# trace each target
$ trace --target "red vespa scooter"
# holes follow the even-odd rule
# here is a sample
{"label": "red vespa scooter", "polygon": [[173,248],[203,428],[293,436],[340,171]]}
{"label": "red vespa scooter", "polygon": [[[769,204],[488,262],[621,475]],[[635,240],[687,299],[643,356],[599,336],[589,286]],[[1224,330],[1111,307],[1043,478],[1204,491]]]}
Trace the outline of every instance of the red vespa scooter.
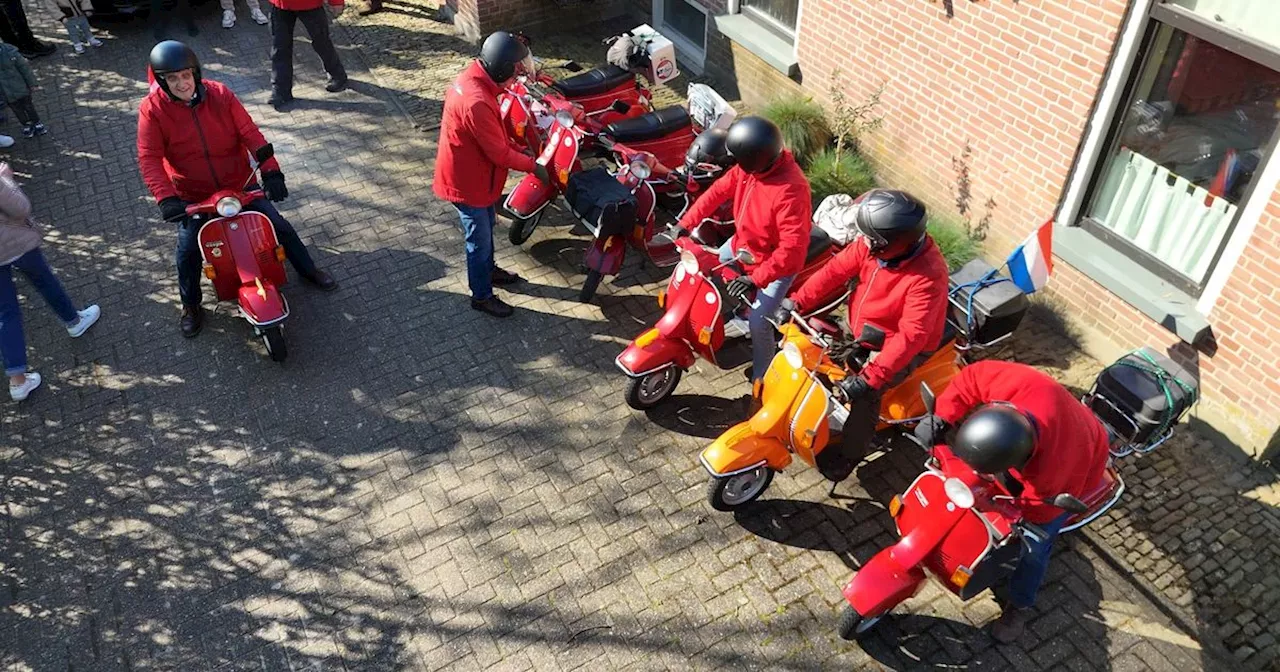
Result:
{"label": "red vespa scooter", "polygon": [[[752,264],[749,251],[740,250],[737,260],[719,263],[718,251],[682,239],[675,243],[682,248],[680,259],[665,291],[659,293],[658,304],[666,310],[655,326],[638,335],[614,361],[631,380],[626,395],[627,404],[637,410],[647,410],[667,399],[675,390],[684,372],[700,357],[718,367],[722,366],[717,357],[726,339],[722,312],[723,298],[711,276],[719,272],[726,281],[737,274],[731,267],[735,262]],[[840,249],[821,228],[812,227],[805,266],[792,285],[793,289],[798,287],[834,257]],[[803,318],[821,315],[839,306],[848,295],[848,287],[839,287]]]}
{"label": "red vespa scooter", "polygon": [[[1015,503],[1043,503],[1039,501],[1016,497],[997,480],[977,473],[942,444],[933,448],[924,470],[900,496],[893,497],[888,508],[902,538],[894,545],[879,552],[854,574],[843,590],[846,602],[837,633],[846,640],[861,639],[892,609],[917,593],[926,579],[926,570],[938,578],[949,590],[967,602],[1006,576],[1008,566],[1019,557],[1023,538],[1046,534],[1035,525],[1023,520]],[[1069,494],[1059,494],[1047,502],[1073,515],[1062,529],[1063,533],[1084,526],[1116,505],[1124,491],[1124,483],[1114,464],[1109,464],[1101,481],[1082,500]],[[922,384],[922,395],[929,414],[935,411],[935,398],[928,386]]]}
{"label": "red vespa scooter", "polygon": [[[285,253],[278,241],[271,220],[264,214],[243,210],[243,206],[263,196],[262,190],[246,191],[242,190],[220,190],[201,203],[190,205],[186,210],[190,216],[215,215],[199,226],[198,238],[205,276],[212,281],[219,301],[237,301],[241,315],[253,326],[254,334],[261,337],[271,360],[282,363],[288,355],[284,332],[284,321],[289,315],[288,303],[279,288],[288,282],[284,265]],[[259,166],[274,155],[272,145],[268,143],[254,154]],[[245,187],[259,179],[256,167]]]}

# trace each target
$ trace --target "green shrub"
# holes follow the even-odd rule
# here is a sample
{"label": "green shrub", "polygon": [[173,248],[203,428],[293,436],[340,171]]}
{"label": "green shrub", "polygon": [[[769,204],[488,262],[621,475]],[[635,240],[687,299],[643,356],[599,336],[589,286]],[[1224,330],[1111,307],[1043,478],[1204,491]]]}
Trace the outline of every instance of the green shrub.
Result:
{"label": "green shrub", "polygon": [[777,125],[782,133],[785,145],[802,165],[806,165],[815,154],[829,145],[832,139],[832,134],[822,107],[811,99],[789,98],[781,98],[773,101],[763,108],[760,114]]}
{"label": "green shrub", "polygon": [[811,186],[813,206],[816,208],[826,196],[843,193],[855,197],[876,186],[871,166],[857,153],[845,149],[837,165],[835,150],[827,148],[816,154],[810,162],[806,171]]}
{"label": "green shrub", "polygon": [[931,217],[928,227],[930,234],[941,251],[950,269],[955,270],[977,257],[980,249],[978,242],[971,238],[963,225],[955,221],[941,217]]}

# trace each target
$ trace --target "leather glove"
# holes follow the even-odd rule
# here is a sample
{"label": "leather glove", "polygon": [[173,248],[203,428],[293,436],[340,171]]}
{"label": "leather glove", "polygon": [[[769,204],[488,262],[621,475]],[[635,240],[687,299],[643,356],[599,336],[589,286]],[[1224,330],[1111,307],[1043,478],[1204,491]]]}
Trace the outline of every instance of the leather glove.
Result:
{"label": "leather glove", "polygon": [[749,293],[756,288],[756,284],[749,275],[744,274],[733,279],[728,285],[726,289],[727,294],[739,300],[745,300]]}
{"label": "leather glove", "polygon": [[262,174],[263,189],[270,201],[275,202],[283,201],[289,194],[283,174],[279,171],[269,171]]}
{"label": "leather glove", "polygon": [[875,390],[870,385],[862,376],[850,376],[840,381],[838,385],[851,403],[859,401]]}
{"label": "leather glove", "polygon": [[188,203],[176,196],[171,196],[159,201],[158,206],[161,211],[163,219],[167,222],[180,222],[184,220],[188,217],[187,211]]}
{"label": "leather glove", "polygon": [[938,443],[939,438],[943,436],[948,428],[948,424],[940,417],[936,415],[930,414],[920,421],[913,431],[913,439],[924,448],[931,449]]}
{"label": "leather glove", "polygon": [[791,318],[791,312],[797,310],[796,304],[790,298],[783,298],[775,309],[767,318],[776,325],[783,325],[789,322]]}
{"label": "leather glove", "polygon": [[345,5],[339,4],[340,5],[326,4],[326,8],[330,17],[334,20],[338,19],[345,11]]}
{"label": "leather glove", "polygon": [[540,181],[543,184],[549,187],[553,186],[552,176],[546,166],[539,163],[535,163],[535,167],[533,173]]}

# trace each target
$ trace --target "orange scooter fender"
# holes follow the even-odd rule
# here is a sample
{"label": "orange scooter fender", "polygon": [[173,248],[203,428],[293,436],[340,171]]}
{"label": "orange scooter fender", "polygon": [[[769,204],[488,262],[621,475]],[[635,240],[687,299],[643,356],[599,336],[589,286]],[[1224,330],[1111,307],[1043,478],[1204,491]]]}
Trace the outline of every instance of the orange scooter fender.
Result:
{"label": "orange scooter fender", "polygon": [[713,477],[726,476],[734,472],[751,468],[763,462],[773,470],[780,471],[790,464],[792,459],[790,453],[782,442],[776,439],[760,435],[752,430],[750,420],[740,423],[723,434],[702,452],[700,458],[703,465]]}

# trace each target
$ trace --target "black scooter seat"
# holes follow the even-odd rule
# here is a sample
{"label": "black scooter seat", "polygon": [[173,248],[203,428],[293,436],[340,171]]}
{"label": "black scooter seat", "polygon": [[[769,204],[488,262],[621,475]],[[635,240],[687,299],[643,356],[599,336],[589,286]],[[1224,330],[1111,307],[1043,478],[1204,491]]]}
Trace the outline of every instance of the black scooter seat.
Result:
{"label": "black scooter seat", "polygon": [[811,263],[832,246],[833,242],[827,233],[819,227],[815,226],[811,228],[808,246],[805,259],[805,265]]}
{"label": "black scooter seat", "polygon": [[616,141],[624,144],[656,139],[682,129],[692,127],[692,122],[687,111],[682,107],[677,105],[639,116],[614,122],[605,127],[605,133]]}
{"label": "black scooter seat", "polygon": [[597,95],[604,93],[634,79],[632,73],[616,66],[609,65],[590,70],[564,79],[554,83],[551,87],[566,98],[576,98]]}

